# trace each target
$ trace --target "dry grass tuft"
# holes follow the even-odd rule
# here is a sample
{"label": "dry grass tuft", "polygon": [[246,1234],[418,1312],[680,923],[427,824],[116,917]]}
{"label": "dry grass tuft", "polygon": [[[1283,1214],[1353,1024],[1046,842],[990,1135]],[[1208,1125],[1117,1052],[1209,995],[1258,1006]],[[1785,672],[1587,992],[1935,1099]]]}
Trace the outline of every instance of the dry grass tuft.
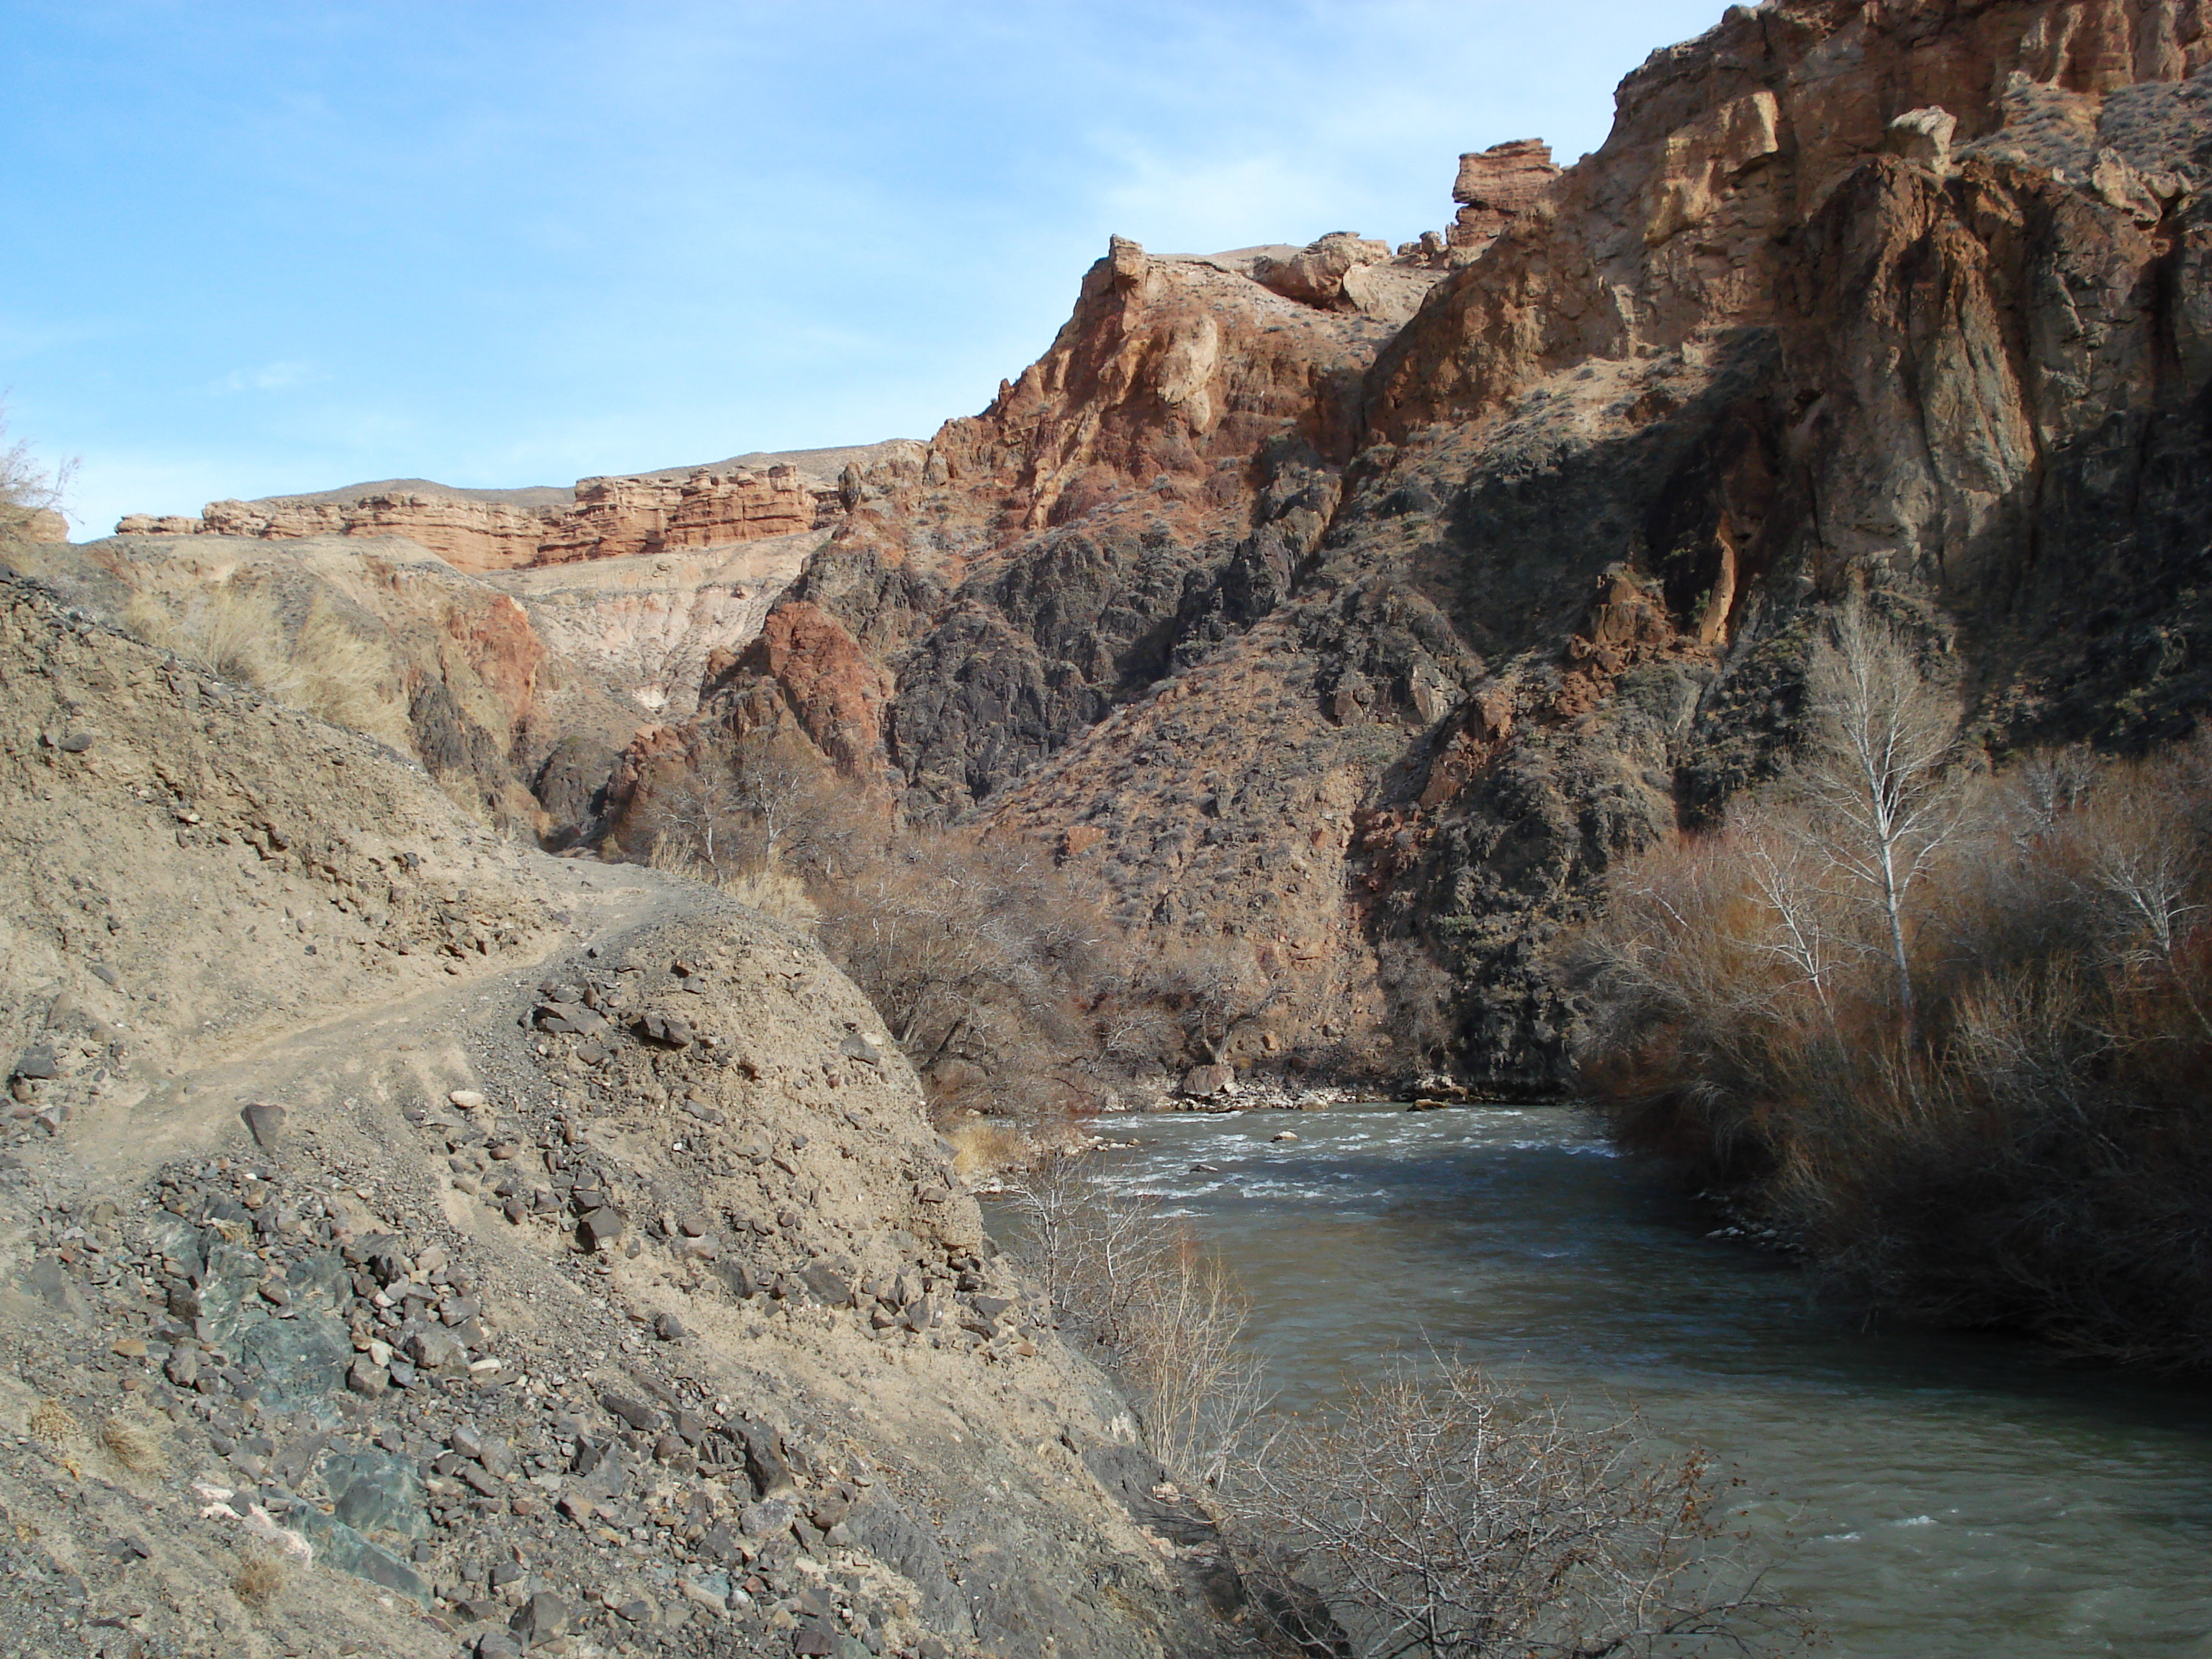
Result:
{"label": "dry grass tuft", "polygon": [[294,634],[270,594],[233,580],[177,600],[141,592],[125,611],[124,624],[149,644],[204,661],[224,678],[252,685],[273,698],[404,749],[410,741],[410,727],[397,672],[384,642],[361,635],[317,599]]}
{"label": "dry grass tuft", "polygon": [[121,1415],[111,1415],[102,1422],[99,1433],[100,1444],[124,1468],[134,1473],[150,1473],[166,1465],[166,1450],[160,1437],[147,1425]]}
{"label": "dry grass tuft", "polygon": [[255,1610],[264,1609],[273,1601],[289,1579],[285,1563],[273,1552],[256,1548],[244,1554],[230,1583],[234,1593],[241,1602]]}
{"label": "dry grass tuft", "polygon": [[981,1117],[961,1120],[944,1128],[945,1138],[954,1146],[953,1167],[962,1176],[990,1175],[1027,1168],[1039,1156],[1037,1146],[1015,1125],[1004,1121]]}
{"label": "dry grass tuft", "polygon": [[28,1427],[33,1436],[51,1446],[58,1448],[78,1434],[81,1428],[76,1418],[58,1401],[41,1398],[34,1407],[29,1418]]}
{"label": "dry grass tuft", "polygon": [[741,903],[793,926],[809,927],[819,920],[821,911],[807,893],[805,884],[799,878],[781,870],[766,870],[724,878],[721,889]]}

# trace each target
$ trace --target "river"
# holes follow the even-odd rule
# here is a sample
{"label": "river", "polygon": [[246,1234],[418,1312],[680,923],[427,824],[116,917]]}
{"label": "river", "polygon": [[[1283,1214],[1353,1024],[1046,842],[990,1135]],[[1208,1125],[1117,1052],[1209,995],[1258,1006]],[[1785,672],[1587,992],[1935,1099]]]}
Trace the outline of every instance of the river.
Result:
{"label": "river", "polygon": [[2072,1659],[2095,1654],[2212,1656],[2212,1395],[2150,1379],[2063,1367],[2021,1341],[1892,1328],[1873,1328],[1814,1298],[1788,1261],[1704,1236],[1701,1217],[1641,1165],[1614,1155],[1571,1109],[1469,1108],[1419,1113],[1370,1105],[1302,1114],[1172,1115],[1101,1119],[1100,1133],[1140,1146],[1094,1155],[1097,1177],[1120,1192],[1154,1194],[1234,1265],[1255,1304],[1252,1334],[1287,1406],[1323,1402],[1348,1368],[1425,1342],[1518,1374],[1533,1390],[1637,1410],[1654,1436],[1703,1443],[1744,1481],[1746,1521],[1779,1558],[1767,1587],[1804,1606],[1848,1659]]}

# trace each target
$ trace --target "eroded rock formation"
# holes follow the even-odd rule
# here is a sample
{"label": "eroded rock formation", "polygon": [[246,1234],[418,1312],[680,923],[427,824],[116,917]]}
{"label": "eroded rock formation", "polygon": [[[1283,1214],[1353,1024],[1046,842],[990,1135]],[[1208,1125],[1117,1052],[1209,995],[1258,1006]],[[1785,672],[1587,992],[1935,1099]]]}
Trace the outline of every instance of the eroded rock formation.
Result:
{"label": "eroded rock formation", "polygon": [[794,467],[781,465],[759,472],[702,469],[678,479],[655,476],[586,478],[577,483],[571,501],[556,505],[518,505],[432,489],[366,492],[337,500],[280,498],[210,502],[198,519],[131,514],[116,526],[120,535],[206,535],[258,539],[301,539],[320,536],[399,537],[428,548],[463,571],[477,573],[591,559],[718,548],[809,530],[827,518],[836,499],[833,487],[808,488]]}
{"label": "eroded rock formation", "polygon": [[1462,156],[1452,198],[1462,204],[1446,236],[1449,246],[1470,258],[1486,248],[1509,224],[1544,200],[1561,172],[1552,161],[1549,145],[1538,139],[1512,141]]}

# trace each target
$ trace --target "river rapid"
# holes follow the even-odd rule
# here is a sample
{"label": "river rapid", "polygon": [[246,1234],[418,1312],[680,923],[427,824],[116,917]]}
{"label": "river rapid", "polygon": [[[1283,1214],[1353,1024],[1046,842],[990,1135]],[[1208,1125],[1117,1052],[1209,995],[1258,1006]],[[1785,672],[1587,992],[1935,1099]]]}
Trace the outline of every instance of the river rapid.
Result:
{"label": "river rapid", "polygon": [[1358,1105],[1322,1111],[1103,1118],[1100,1133],[1140,1146],[1093,1155],[1096,1176],[1117,1192],[1152,1194],[1231,1261],[1255,1304],[1252,1335],[1287,1407],[1324,1403],[1348,1370],[1426,1343],[1516,1373],[1532,1390],[1638,1412],[1655,1438],[1703,1443],[1746,1483],[1742,1514],[1778,1560],[1766,1587],[1808,1608],[1838,1655],[1855,1659],[2021,1659],[2212,1655],[2212,1394],[2109,1372],[2065,1370],[2024,1342],[1863,1325],[1814,1298],[1788,1261],[1704,1236],[1711,1224],[1642,1166],[1615,1155],[1571,1108],[1470,1108],[1425,1112]]}

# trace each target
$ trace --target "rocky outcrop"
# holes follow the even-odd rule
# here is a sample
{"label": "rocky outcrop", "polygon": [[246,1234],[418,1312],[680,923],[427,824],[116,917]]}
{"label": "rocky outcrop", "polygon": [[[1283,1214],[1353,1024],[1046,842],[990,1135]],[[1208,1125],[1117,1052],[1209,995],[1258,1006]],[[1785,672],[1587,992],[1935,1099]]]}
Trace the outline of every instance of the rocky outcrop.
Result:
{"label": "rocky outcrop", "polygon": [[1328,306],[1345,298],[1347,277],[1355,270],[1386,262],[1393,256],[1387,242],[1362,239],[1352,232],[1331,233],[1286,258],[1259,260],[1252,270],[1253,278],[1273,291],[1309,304]]}
{"label": "rocky outcrop", "polygon": [[0,542],[15,541],[28,544],[51,544],[68,541],[68,520],[59,513],[50,508],[24,508],[0,502]]}
{"label": "rocky outcrop", "polygon": [[1561,172],[1552,161],[1550,146],[1539,139],[1513,141],[1462,155],[1451,197],[1462,205],[1446,234],[1447,244],[1467,263],[1486,248],[1510,223],[1545,200]]}

